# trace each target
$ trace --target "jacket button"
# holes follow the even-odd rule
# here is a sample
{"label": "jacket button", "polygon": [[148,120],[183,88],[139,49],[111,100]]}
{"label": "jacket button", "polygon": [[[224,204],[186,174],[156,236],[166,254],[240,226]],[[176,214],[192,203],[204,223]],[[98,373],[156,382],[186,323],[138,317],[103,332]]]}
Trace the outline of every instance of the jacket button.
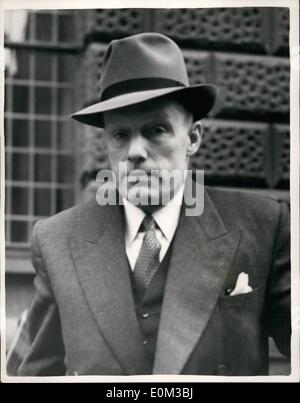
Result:
{"label": "jacket button", "polygon": [[147,312],[144,313],[143,314],[142,312],[141,317],[145,319],[149,317],[149,313]]}
{"label": "jacket button", "polygon": [[224,364],[220,364],[217,368],[217,375],[224,375],[226,374],[227,366]]}
{"label": "jacket button", "polygon": [[148,344],[148,340],[143,340],[143,344],[145,345]]}

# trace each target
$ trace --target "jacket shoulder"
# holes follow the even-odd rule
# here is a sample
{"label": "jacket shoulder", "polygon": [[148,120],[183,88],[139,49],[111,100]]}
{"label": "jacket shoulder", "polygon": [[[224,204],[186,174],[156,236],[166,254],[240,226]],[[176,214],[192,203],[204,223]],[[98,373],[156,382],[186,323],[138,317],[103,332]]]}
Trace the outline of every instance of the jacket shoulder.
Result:
{"label": "jacket shoulder", "polygon": [[280,201],[268,196],[259,195],[251,192],[244,191],[228,190],[212,188],[207,188],[207,192],[219,213],[224,221],[230,223],[237,222],[235,223],[247,222],[256,223],[260,226],[265,225],[277,226],[279,220],[282,207],[282,205],[285,205],[284,209],[288,210],[285,202]]}
{"label": "jacket shoulder", "polygon": [[217,204],[221,200],[226,202],[227,201],[231,203],[238,203],[243,202],[254,206],[255,207],[259,205],[274,208],[278,207],[282,201],[270,196],[258,194],[254,192],[230,189],[230,190],[220,188],[206,187],[206,190],[213,201],[214,200]]}
{"label": "jacket shoulder", "polygon": [[36,223],[33,232],[38,234],[39,237],[44,238],[53,238],[51,239],[67,237],[74,234],[78,230],[84,232],[89,230],[89,228],[93,223],[98,222],[101,228],[101,221],[103,221],[107,215],[106,206],[100,206],[93,200],[87,202],[81,203],[45,219],[42,219]]}

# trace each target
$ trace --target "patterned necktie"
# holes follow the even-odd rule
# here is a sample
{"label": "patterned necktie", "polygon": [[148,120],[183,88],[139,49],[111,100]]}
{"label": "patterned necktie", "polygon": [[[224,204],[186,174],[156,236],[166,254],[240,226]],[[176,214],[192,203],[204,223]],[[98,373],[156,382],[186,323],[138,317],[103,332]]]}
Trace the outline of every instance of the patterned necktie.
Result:
{"label": "patterned necktie", "polygon": [[146,215],[144,218],[139,231],[145,231],[143,242],[135,265],[133,275],[133,283],[136,297],[138,302],[140,301],[153,278],[159,266],[159,255],[161,247],[160,243],[157,238],[155,232],[155,221],[151,215]]}

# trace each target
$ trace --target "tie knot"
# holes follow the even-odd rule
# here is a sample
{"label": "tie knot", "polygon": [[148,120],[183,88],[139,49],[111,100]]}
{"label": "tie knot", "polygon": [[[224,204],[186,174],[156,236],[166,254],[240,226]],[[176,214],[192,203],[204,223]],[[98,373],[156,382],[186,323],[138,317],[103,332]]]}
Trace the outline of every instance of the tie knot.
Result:
{"label": "tie knot", "polygon": [[152,215],[146,215],[143,220],[141,224],[140,230],[142,231],[146,231],[151,230],[155,228],[155,221]]}

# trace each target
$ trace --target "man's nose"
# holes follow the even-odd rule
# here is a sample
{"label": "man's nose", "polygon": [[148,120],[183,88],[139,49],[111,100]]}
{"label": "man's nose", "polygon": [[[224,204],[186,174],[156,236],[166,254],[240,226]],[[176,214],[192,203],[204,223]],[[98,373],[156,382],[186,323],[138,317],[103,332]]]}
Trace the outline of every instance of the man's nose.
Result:
{"label": "man's nose", "polygon": [[142,137],[138,135],[139,136],[132,136],[131,140],[129,145],[127,158],[129,162],[136,164],[145,161],[147,157],[147,152],[145,146],[145,142],[143,138]]}

